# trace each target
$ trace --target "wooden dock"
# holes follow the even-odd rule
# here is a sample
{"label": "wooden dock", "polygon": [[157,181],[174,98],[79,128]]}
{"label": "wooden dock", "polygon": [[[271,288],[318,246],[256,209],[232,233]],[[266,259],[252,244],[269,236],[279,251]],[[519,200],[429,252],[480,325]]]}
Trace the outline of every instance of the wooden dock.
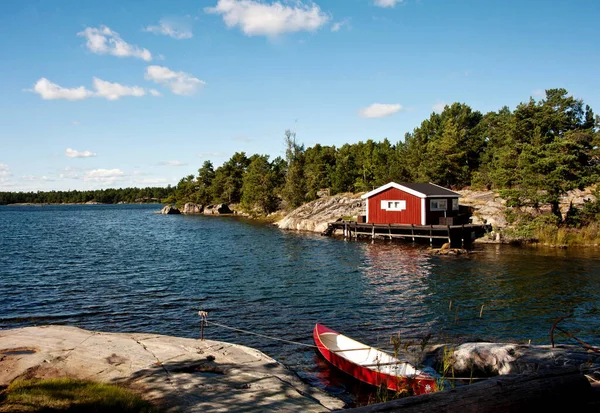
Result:
{"label": "wooden dock", "polygon": [[418,240],[428,240],[431,246],[434,242],[441,243],[449,242],[454,247],[463,247],[472,243],[475,239],[480,237],[490,230],[489,226],[483,225],[468,224],[460,225],[423,225],[401,224],[376,224],[358,223],[354,221],[337,221],[328,224],[327,228],[321,235],[328,236],[339,235],[340,231],[343,237],[349,239],[367,238],[376,239],[399,239],[410,240],[414,242]]}

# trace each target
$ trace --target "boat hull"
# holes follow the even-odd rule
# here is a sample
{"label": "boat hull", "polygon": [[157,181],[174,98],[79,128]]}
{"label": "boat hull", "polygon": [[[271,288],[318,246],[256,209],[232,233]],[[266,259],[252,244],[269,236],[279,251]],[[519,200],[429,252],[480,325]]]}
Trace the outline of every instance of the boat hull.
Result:
{"label": "boat hull", "polygon": [[[361,381],[377,387],[381,386],[385,387],[389,390],[399,392],[408,391],[415,395],[430,393],[436,391],[436,384],[434,378],[423,373],[412,376],[406,376],[389,374],[372,368],[365,367],[348,359],[338,354],[327,346],[322,339],[322,335],[326,333],[333,334],[345,337],[339,333],[321,324],[316,324],[313,334],[314,340],[321,355],[337,368]],[[374,351],[380,351],[369,346],[362,345]],[[399,359],[397,363],[403,363]]]}

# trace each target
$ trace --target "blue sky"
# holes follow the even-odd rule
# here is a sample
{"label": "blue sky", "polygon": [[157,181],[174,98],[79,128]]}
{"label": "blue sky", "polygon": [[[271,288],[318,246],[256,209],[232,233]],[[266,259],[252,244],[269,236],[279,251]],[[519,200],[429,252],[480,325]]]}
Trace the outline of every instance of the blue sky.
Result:
{"label": "blue sky", "polygon": [[195,173],[207,158],[218,166],[237,151],[275,156],[284,155],[284,130],[296,128],[298,140],[306,144],[340,145],[369,139],[399,141],[441,106],[458,101],[485,112],[540,97],[544,89],[562,87],[600,112],[600,24],[600,2],[592,0],[501,0],[353,0],[277,1],[270,0],[94,1],[2,0],[0,4],[0,191],[60,190],[176,184],[181,177]]}

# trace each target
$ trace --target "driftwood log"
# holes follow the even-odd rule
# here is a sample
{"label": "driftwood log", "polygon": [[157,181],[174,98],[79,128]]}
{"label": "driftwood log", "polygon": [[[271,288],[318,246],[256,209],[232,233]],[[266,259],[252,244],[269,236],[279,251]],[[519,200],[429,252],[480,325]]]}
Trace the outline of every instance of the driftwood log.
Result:
{"label": "driftwood log", "polygon": [[522,412],[587,411],[593,396],[591,385],[585,376],[576,369],[556,369],[526,374],[498,376],[482,382],[445,391],[419,396],[410,397],[389,402],[349,409],[344,412],[351,413],[372,413],[395,412],[404,413],[427,412],[457,412],[461,413]]}

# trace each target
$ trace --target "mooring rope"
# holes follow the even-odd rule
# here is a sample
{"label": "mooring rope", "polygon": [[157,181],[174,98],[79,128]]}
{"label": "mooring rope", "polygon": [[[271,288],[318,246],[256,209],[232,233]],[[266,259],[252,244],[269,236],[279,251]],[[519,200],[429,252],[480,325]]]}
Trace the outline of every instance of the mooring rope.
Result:
{"label": "mooring rope", "polygon": [[[310,348],[318,348],[317,346],[295,341],[283,339],[275,337],[253,332],[246,330],[234,327],[229,326],[219,323],[213,321],[207,322],[207,312],[199,312],[199,315],[203,318],[203,322],[206,327],[210,324],[223,328],[243,333],[257,336],[273,340],[279,341]],[[471,380],[469,381],[486,380],[490,378],[472,377],[439,377],[440,379],[445,380]],[[391,352],[379,349],[379,350],[393,356],[398,357]],[[400,362],[407,362],[407,361],[399,359]]]}
{"label": "mooring rope", "polygon": [[206,323],[208,325],[212,324],[220,327],[244,333],[261,337],[273,340],[280,341],[301,346],[312,348],[317,348],[317,346],[299,342],[274,337],[241,329],[224,325],[213,321],[211,321]]}

